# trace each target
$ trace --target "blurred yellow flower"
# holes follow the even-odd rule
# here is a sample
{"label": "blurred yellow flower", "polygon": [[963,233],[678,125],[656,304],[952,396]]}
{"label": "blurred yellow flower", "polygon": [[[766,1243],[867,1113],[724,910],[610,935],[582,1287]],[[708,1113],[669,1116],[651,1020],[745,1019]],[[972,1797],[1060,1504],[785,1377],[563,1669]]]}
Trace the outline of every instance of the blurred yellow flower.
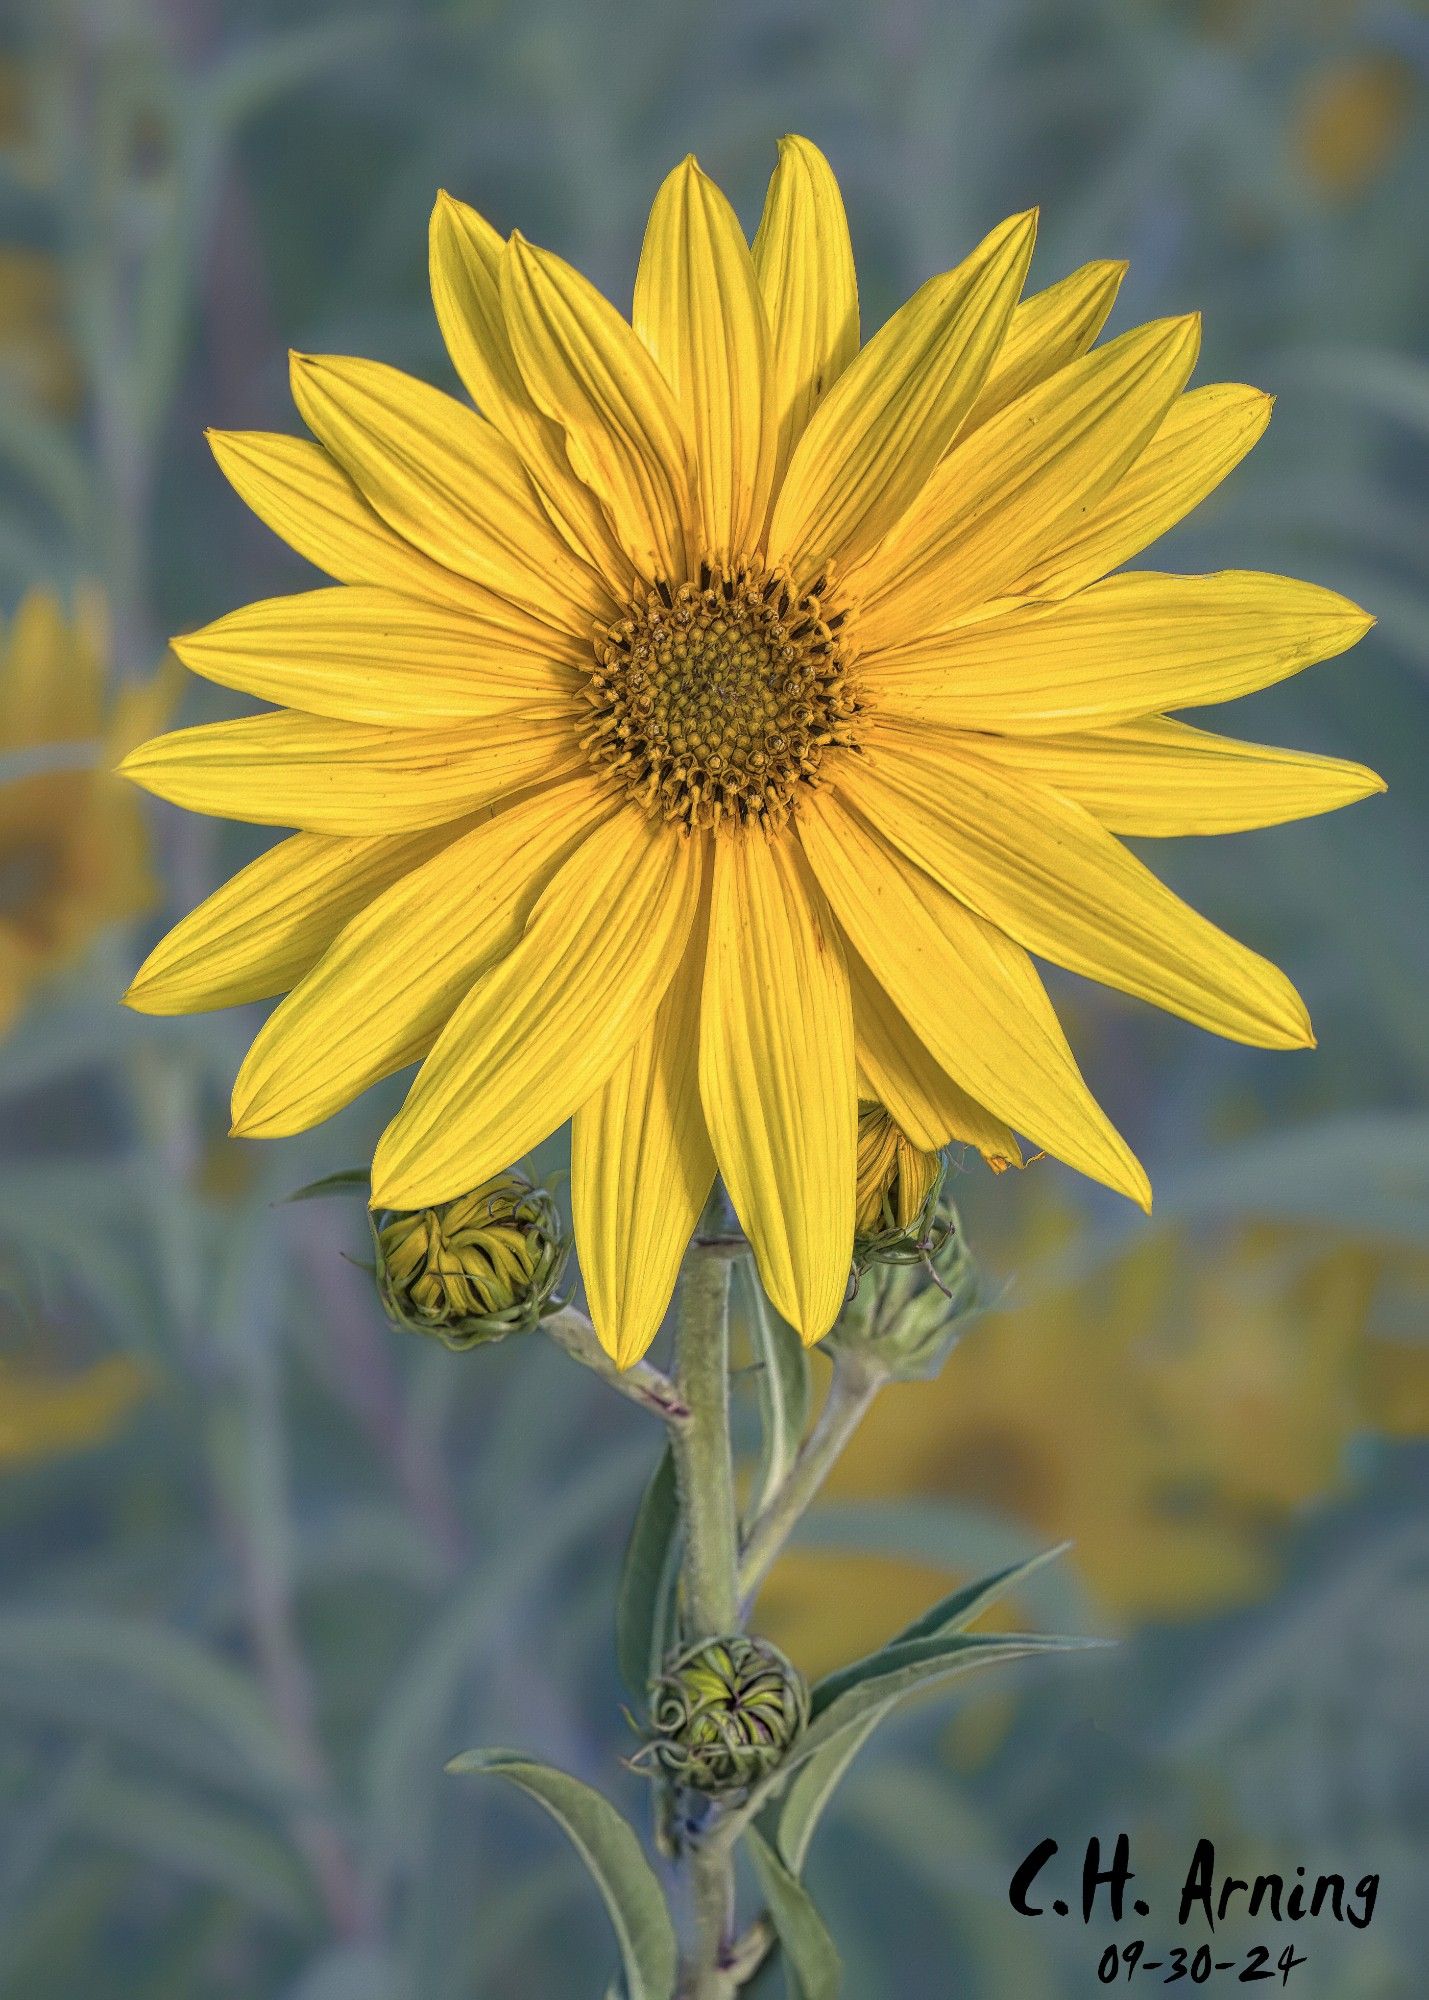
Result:
{"label": "blurred yellow flower", "polygon": [[1234,699],[1347,650],[1372,620],[1335,592],[1265,572],[1111,574],[1201,503],[1262,434],[1270,399],[1239,383],[1185,390],[1200,349],[1196,315],[1157,320],[1096,346],[1126,267],[1097,261],[1024,298],[1037,214],[1011,216],[953,269],[932,277],[862,346],[854,265],[840,189],[821,152],[786,138],[752,244],[723,194],[688,157],[655,195],[627,320],[571,266],[442,194],[430,226],[433,301],[455,367],[482,414],[384,364],[295,354],[293,399],[315,438],[217,435],[219,463],[252,509],[340,585],[245,607],[174,643],[193,670],[279,708],[163,737],[127,760],[136,782],[189,809],[301,830],[196,910],[148,959],[128,998],[148,1012],[186,1012],[292,990],[257,1038],[234,1085],[234,1130],[268,1138],[308,1129],[414,1058],[425,1062],[373,1158],[373,1201],[410,1211],[463,1195],[573,1118],[572,1202],[582,1271],[600,1339],[624,1366],[653,1339],[718,1168],[778,1311],[813,1342],[841,1308],[853,1256],[859,1075],[920,1151],[968,1141],[998,1164],[1018,1157],[1014,1132],[1149,1207],[1147,1176],[1080,1076],[1032,953],[1249,1045],[1294,1049],[1314,1041],[1305,1007],[1286,975],[1180,902],[1117,836],[1224,833],[1325,811],[1383,787],[1364,767],[1233,741],[1163,713]]}
{"label": "blurred yellow flower", "polygon": [[[1280,1534],[1297,1510],[1344,1484],[1347,1444],[1358,1433],[1429,1434],[1429,1347],[1378,1337],[1377,1308],[1408,1262],[1403,1254],[1351,1241],[1323,1243],[1304,1231],[1246,1227],[1209,1255],[1179,1236],[1156,1233],[1096,1278],[994,1313],[967,1335],[937,1380],[887,1392],[857,1435],[826,1489],[831,1500],[920,1496],[952,1497],[1007,1515],[1044,1541],[1074,1540],[1070,1561],[1105,1615],[1128,1621],[1192,1618],[1254,1598],[1275,1579]],[[764,1625],[810,1673],[884,1638],[948,1581],[919,1566],[795,1549],[774,1572],[760,1608]],[[1016,1264],[1023,1269],[1059,1242],[1067,1220],[1046,1210]]]}
{"label": "blurred yellow flower", "polygon": [[1307,181],[1320,196],[1349,201],[1359,196],[1385,171],[1411,126],[1416,93],[1415,80],[1407,64],[1391,52],[1382,51],[1336,59],[1313,70],[1303,85],[1290,129],[1293,153]]}
{"label": "blurred yellow flower", "polygon": [[0,384],[9,384],[24,398],[38,403],[57,417],[73,415],[80,401],[81,377],[78,358],[65,326],[62,273],[59,261],[46,251],[5,243],[0,246]]}
{"label": "blurred yellow flower", "polygon": [[149,1386],[144,1371],[126,1356],[113,1356],[74,1373],[61,1374],[0,1359],[0,1467],[31,1463],[96,1446],[114,1434],[132,1413]]}
{"label": "blurred yellow flower", "polygon": [[100,927],[149,909],[157,901],[144,818],[131,791],[112,774],[114,760],[166,719],[176,694],[171,671],[105,695],[106,630],[102,606],[94,593],[81,593],[71,618],[51,591],[35,590],[24,599],[6,628],[0,624],[0,1034],[9,1028],[34,985],[77,960]]}

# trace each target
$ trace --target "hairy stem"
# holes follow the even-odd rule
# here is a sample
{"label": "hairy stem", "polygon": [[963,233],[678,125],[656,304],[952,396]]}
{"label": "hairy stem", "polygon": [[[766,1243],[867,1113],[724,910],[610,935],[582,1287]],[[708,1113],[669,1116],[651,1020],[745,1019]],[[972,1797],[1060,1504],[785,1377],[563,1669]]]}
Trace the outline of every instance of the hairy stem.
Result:
{"label": "hairy stem", "polygon": [[832,1383],[818,1420],[800,1448],[786,1478],[750,1527],[739,1572],[739,1596],[744,1603],[753,1597],[794,1528],[818,1492],[887,1379],[884,1369],[869,1356],[842,1350],[835,1355]]}
{"label": "hairy stem", "polygon": [[689,1415],[676,1386],[663,1372],[643,1360],[622,1371],[602,1347],[589,1318],[573,1307],[567,1305],[543,1320],[543,1329],[572,1356],[602,1378],[615,1391],[666,1420],[674,1428]]}

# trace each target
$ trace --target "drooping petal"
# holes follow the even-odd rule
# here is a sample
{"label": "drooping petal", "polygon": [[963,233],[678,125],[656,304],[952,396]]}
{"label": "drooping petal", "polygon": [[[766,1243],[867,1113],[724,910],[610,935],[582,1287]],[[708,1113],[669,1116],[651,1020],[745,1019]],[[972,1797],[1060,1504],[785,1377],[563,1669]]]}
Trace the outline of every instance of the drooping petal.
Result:
{"label": "drooping petal", "polygon": [[575,475],[566,452],[564,430],[534,404],[512,351],[500,298],[500,269],[505,239],[475,210],[441,190],[432,213],[429,236],[430,279],[435,310],[452,363],[476,405],[518,452],[553,522],[577,553],[602,575],[619,601],[628,598],[634,575],[594,494]]}
{"label": "drooping petal", "polygon": [[684,1253],[713,1185],[715,1164],[698,1092],[699,1015],[706,928],[697,918],[681,965],[654,1017],[611,1075],[575,1113],[572,1129],[572,1211],[581,1270],[593,1322],[601,1343],[623,1368],[643,1356],[665,1317]]}
{"label": "drooping petal", "polygon": [[427,1058],[402,1109],[382,1136],[373,1165],[373,1202],[396,1209],[412,1209],[455,1197],[504,1170],[557,1127],[604,1082],[650,1021],[680,961],[699,899],[704,846],[657,824],[634,806],[626,806],[592,833],[543,891],[517,945],[472,987]]}
{"label": "drooping petal", "polygon": [[1081,804],[1113,833],[1145,837],[1222,834],[1275,825],[1338,808],[1385,789],[1384,780],[1364,766],[1341,759],[1231,739],[1169,718],[1154,716],[1098,730],[1053,737],[977,735],[962,747]]}
{"label": "drooping petal", "polygon": [[1026,272],[1035,234],[1035,211],[1001,224],[959,267],[928,280],[865,346],[823,398],[796,447],[770,523],[770,557],[789,562],[802,583],[812,582],[832,559],[846,570],[888,533],[915,499],[959,430],[997,354]]}
{"label": "drooping petal", "polygon": [[375,1082],[425,1055],[480,973],[515,946],[540,892],[582,839],[612,810],[610,795],[584,776],[567,785],[542,790],[477,825],[393,884],[356,914],[322,958],[272,1015],[250,1048],[233,1089],[233,1131],[244,1136],[274,1137],[305,1130],[331,1115]]}
{"label": "drooping petal", "polygon": [[672,579],[686,574],[688,520],[691,502],[690,444],[680,408],[654,360],[621,315],[578,271],[515,234],[507,246],[501,270],[502,301],[513,350],[534,402],[563,427],[572,468],[606,505],[616,538],[644,577]]}
{"label": "drooping petal", "polygon": [[699,1067],[701,1096],[714,1150],[727,1190],[754,1250],[763,1283],[778,1311],[812,1344],[828,1331],[844,1300],[852,1251],[855,1182],[856,1078],[850,993],[837,928],[794,840],[751,833],[716,840],[709,944],[702,1000]]}
{"label": "drooping petal", "polygon": [[855,265],[844,206],[836,178],[823,154],[807,140],[791,134],[780,141],[778,158],[753,246],[753,259],[768,318],[772,347],[771,403],[776,442],[773,476],[776,490],[814,410],[859,350],[859,311]]}
{"label": "drooping petal", "polygon": [[521,632],[510,622],[420,601],[380,588],[347,586],[254,602],[170,643],[188,668],[221,685],[312,714],[391,727],[422,727],[495,715],[511,710],[550,716],[574,713],[590,648],[532,619]]}
{"label": "drooping petal", "polygon": [[860,601],[859,642],[866,656],[891,647],[925,658],[935,650],[936,636],[969,612],[1005,595],[1034,560],[1118,480],[1152,437],[1195,364],[1200,324],[1194,317],[1139,327],[1064,368],[953,447],[899,526],[872,555],[853,585]]}
{"label": "drooping petal", "polygon": [[852,944],[942,1070],[1008,1125],[1087,1175],[1150,1207],[1150,1191],[1144,1172],[1088,1091],[1027,953],[907,860],[831,791],[822,788],[803,806],[800,833],[817,876]]}
{"label": "drooping petal", "polygon": [[125,995],[125,1004],[143,1013],[173,1015],[244,1004],[288,991],[313,966],[351,918],[384,890],[467,830],[468,821],[462,821],[394,836],[361,839],[301,832],[280,842],[246,866],[171,929],[144,961]]}
{"label": "drooping petal", "polygon": [[222,472],[249,508],[290,546],[339,583],[384,587],[429,601],[495,615],[506,602],[471,580],[442,566],[394,531],[370,505],[357,486],[317,442],[275,433],[209,431],[205,435]]}
{"label": "drooping petal", "polygon": [[768,419],[770,357],[768,327],[751,256],[736,214],[723,194],[690,156],[665,179],[652,205],[635,282],[633,325],[675,394],[694,448],[693,481],[699,553],[725,561],[749,551],[762,528],[769,502],[774,434]]}
{"label": "drooping petal", "polygon": [[597,574],[577,558],[543,513],[518,456],[492,424],[453,398],[387,365],[350,357],[293,355],[291,386],[299,412],[317,438],[350,474],[375,509],[393,528],[438,563],[478,582],[560,629],[586,637],[593,621],[610,618],[613,602]]}
{"label": "drooping petal", "polygon": [[436,729],[387,729],[284,711],[179,730],[142,744],[118,768],[148,792],[193,811],[328,834],[391,834],[453,820],[533,782],[556,780],[586,765],[570,720],[504,716]]}
{"label": "drooping petal", "polygon": [[1186,394],[1173,403],[1158,432],[1121,480],[1080,521],[1064,525],[1060,541],[1015,582],[1015,594],[1045,598],[1069,596],[1143,551],[1201,503],[1253,447],[1267,426],[1274,398],[1241,384],[1210,384]]}
{"label": "drooping petal", "polygon": [[932,1153],[952,1143],[972,1144],[996,1167],[1021,1164],[1021,1150],[1011,1129],[952,1080],[909,1024],[850,942],[844,942],[853,1000],[855,1033],[860,1065],[873,1092],[914,1145]]}
{"label": "drooping petal", "polygon": [[1082,807],[968,754],[951,761],[910,732],[889,729],[856,768],[852,764],[839,782],[882,834],[964,903],[1028,950],[1092,979],[1149,1001],[1229,1039],[1269,1048],[1313,1045],[1308,1015],[1292,984],[1279,969],[1221,931],[1175,896]]}
{"label": "drooping petal", "polygon": [[1256,572],[1226,571],[1202,577],[1133,571],[1105,579],[1063,603],[1018,609],[882,657],[868,679],[880,710],[972,730],[1057,734],[1173,709],[1227,701],[1266,687],[1354,645],[1374,620],[1334,591],[1294,579]]}
{"label": "drooping petal", "polygon": [[965,436],[1092,347],[1111,310],[1128,266],[1124,261],[1095,261],[1084,265],[1056,283],[1021,300],[1012,315],[1004,342],[964,425]]}

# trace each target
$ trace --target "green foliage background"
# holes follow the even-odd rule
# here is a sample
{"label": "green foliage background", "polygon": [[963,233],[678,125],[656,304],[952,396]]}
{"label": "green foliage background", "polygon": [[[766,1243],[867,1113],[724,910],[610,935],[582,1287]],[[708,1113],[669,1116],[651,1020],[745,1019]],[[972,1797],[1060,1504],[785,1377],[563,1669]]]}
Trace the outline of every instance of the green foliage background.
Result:
{"label": "green foliage background", "polygon": [[[116,676],[147,675],[167,633],[306,580],[301,565],[243,513],[207,457],[202,426],[297,428],[285,392],[286,347],[372,354],[454,387],[425,294],[426,216],[439,185],[578,261],[623,302],[655,183],[691,148],[753,222],[781,131],[814,136],[844,180],[869,325],[1004,214],[1041,201],[1040,281],[1095,255],[1133,258],[1115,324],[1200,306],[1207,316],[1200,380],[1249,379],[1280,397],[1266,442],[1163,556],[1168,567],[1277,566],[1346,589],[1381,617],[1354,655],[1236,708],[1236,732],[1352,755],[1385,772],[1390,794],[1328,821],[1158,854],[1175,886],[1293,971],[1322,1042],[1313,1058],[1260,1055],[1087,991],[1074,1004],[1089,1073],[1153,1171],[1158,1228],[1214,1263],[1250,1217],[1287,1225],[1306,1256],[1344,1239],[1399,1258],[1429,1252],[1425,727],[1429,668],[1425,190],[1429,20],[1392,0],[830,0],[476,0],[359,6],[285,0],[4,0],[0,52],[24,130],[0,163],[0,240],[54,257],[61,303],[39,342],[72,348],[75,386],[56,398],[0,365],[0,606],[36,583],[101,582],[114,609]],[[443,1759],[470,1742],[522,1744],[641,1809],[640,1780],[626,1775],[609,1614],[623,1534],[657,1447],[646,1422],[538,1339],[458,1358],[388,1333],[359,1270],[361,1219],[339,1205],[272,1206],[289,1189],[368,1156],[390,1089],[305,1139],[243,1149],[226,1140],[225,1097],[252,1019],[137,1020],[116,1003],[158,917],[102,938],[83,967],[35,1001],[0,1051],[0,1313],[15,1366],[68,1368],[122,1350],[146,1370],[142,1405],[104,1444],[0,1465],[0,1988],[34,2000],[473,2000],[602,1993],[610,1938],[577,1864],[519,1799],[442,1777]],[[1423,1446],[1353,1426],[1331,1495],[1297,1510],[1261,1601],[1185,1625],[1136,1620],[1116,1654],[1016,1668],[991,1751],[959,1763],[940,1707],[916,1711],[866,1754],[819,1839],[809,1877],[845,1953],[849,1994],[1060,2000],[1093,1992],[1103,1932],[1009,1913],[1009,1868],[1035,1840],[1131,1830],[1166,1946],[1173,1890],[1202,1832],[1238,1873],[1297,1862],[1386,1877],[1372,1929],[1301,1925],[1295,1990],[1329,2000],[1387,2000],[1423,1989],[1423,1854],[1414,1841],[1425,1644]],[[865,1551],[975,1568],[1028,1550],[1030,1526],[991,1505],[845,1502],[810,1531]],[[260,847],[252,831],[155,811],[171,917]],[[957,1195],[996,1280],[1011,1277],[1028,1180],[967,1177]],[[1078,1268],[1096,1276],[1147,1226],[1048,1166],[1079,1219]],[[1104,1630],[1071,1570],[1026,1612]],[[1375,1336],[1422,1339],[1422,1289]],[[1351,131],[1348,168],[1314,120],[1327,100]],[[195,686],[186,721],[234,711]],[[1013,1306],[1047,1277],[1023,1265]]]}

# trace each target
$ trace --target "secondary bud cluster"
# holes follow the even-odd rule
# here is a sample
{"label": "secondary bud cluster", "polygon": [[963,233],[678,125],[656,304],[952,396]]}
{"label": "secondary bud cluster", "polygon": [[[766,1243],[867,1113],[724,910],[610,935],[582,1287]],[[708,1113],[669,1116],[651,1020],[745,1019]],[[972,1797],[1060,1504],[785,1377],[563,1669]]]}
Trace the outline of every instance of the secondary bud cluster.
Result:
{"label": "secondary bud cluster", "polygon": [[737,1633],[702,1642],[673,1659],[651,1689],[650,1730],[644,1752],[670,1782],[714,1797],[745,1792],[779,1765],[808,1722],[809,1699],[806,1681],[780,1651],[765,1639]]}
{"label": "secondary bud cluster", "polygon": [[384,1308],[396,1325],[437,1338],[453,1350],[465,1350],[534,1326],[551,1302],[568,1258],[569,1245],[552,1195],[514,1171],[496,1178],[470,1193],[431,1208],[374,1219],[378,1288]]}

